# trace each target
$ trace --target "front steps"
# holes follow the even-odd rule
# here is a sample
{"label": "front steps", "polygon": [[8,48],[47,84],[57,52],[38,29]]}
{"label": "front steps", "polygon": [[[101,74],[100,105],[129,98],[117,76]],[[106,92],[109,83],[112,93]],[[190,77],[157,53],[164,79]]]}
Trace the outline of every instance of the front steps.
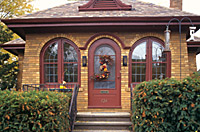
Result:
{"label": "front steps", "polygon": [[77,118],[75,124],[75,126],[73,132],[130,132],[132,123],[131,124],[130,117],[130,113],[126,112],[78,112],[77,114]]}

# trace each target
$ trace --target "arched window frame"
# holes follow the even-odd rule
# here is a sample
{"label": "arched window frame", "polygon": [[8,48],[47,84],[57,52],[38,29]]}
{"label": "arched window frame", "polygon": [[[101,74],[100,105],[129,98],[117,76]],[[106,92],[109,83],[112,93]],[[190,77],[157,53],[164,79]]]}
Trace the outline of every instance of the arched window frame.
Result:
{"label": "arched window frame", "polygon": [[[129,88],[132,83],[133,88],[134,86],[138,84],[142,82],[140,82],[136,83],[132,82],[132,54],[135,48],[139,45],[144,42],[148,42],[147,43],[146,51],[148,55],[147,54],[146,63],[146,79],[145,81],[153,80],[151,79],[152,73],[152,66],[151,66],[153,62],[151,59],[152,59],[152,42],[154,41],[160,44],[164,47],[165,47],[164,43],[161,39],[154,37],[147,37],[143,38],[135,42],[131,48],[129,54]],[[166,59],[167,59],[166,62],[166,77],[170,78],[171,76],[171,52],[169,51],[164,51],[167,56]]]}
{"label": "arched window frame", "polygon": [[[54,84],[63,83],[61,79],[63,75],[64,78],[64,74],[62,75],[62,72],[59,72],[64,70],[62,70],[64,66],[65,65],[61,65],[67,63],[65,62],[64,62],[63,58],[64,54],[64,52],[61,52],[62,48],[64,44],[62,43],[66,42],[72,46],[75,50],[77,54],[78,60],[77,65],[78,63],[78,81],[76,82],[68,82],[71,84],[79,84],[80,87],[81,83],[81,77],[80,73],[81,63],[80,55],[81,57],[80,51],[78,47],[75,43],[70,40],[66,38],[57,38],[53,39],[47,42],[43,47],[40,53],[40,83],[43,84]],[[59,71],[58,69],[58,82],[55,82],[45,83],[45,80],[44,75],[45,77],[44,70],[45,70],[44,67],[44,58],[45,52],[51,44],[56,43],[54,42],[58,42],[58,45],[63,45],[61,46],[57,46],[59,47],[58,50],[58,67]],[[59,54],[59,53],[63,53],[63,54]],[[60,63],[61,62],[63,63]]]}

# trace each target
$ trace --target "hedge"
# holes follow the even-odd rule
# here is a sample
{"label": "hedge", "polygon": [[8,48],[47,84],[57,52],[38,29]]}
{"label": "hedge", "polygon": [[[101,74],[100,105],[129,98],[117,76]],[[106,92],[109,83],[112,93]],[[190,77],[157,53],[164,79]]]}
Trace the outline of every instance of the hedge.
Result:
{"label": "hedge", "polygon": [[70,127],[69,126],[69,114],[68,116],[69,109],[69,105],[71,94],[67,93],[61,93],[45,91],[32,91],[28,92],[6,91],[0,91],[0,131],[7,132],[37,132],[42,132],[46,131],[51,132],[57,131],[61,132],[65,131],[69,131]]}
{"label": "hedge", "polygon": [[132,121],[134,125],[134,131],[137,132],[200,132],[200,74],[196,72],[195,76],[186,78],[182,81],[178,81],[173,79],[157,80],[150,81],[148,82],[144,82],[136,86],[134,91],[133,102]]}

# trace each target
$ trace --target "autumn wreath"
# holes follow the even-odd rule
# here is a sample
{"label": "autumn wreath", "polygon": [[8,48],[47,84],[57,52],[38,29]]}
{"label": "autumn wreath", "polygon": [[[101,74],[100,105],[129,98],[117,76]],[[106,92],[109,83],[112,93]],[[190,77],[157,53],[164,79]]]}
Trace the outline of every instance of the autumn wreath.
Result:
{"label": "autumn wreath", "polygon": [[111,56],[105,55],[100,55],[99,58],[100,61],[99,62],[100,66],[99,71],[102,73],[96,74],[95,73],[93,78],[96,80],[100,80],[107,79],[109,77],[110,73],[108,70],[108,65],[110,65],[111,66],[113,62],[113,58],[112,60]]}

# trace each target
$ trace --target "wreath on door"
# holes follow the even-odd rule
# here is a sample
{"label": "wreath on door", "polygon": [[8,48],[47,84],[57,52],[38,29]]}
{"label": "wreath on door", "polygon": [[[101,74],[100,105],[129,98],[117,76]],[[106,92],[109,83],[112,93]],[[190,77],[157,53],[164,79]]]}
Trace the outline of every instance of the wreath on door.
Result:
{"label": "wreath on door", "polygon": [[96,74],[95,73],[93,78],[96,80],[100,80],[107,79],[109,77],[110,73],[108,70],[108,65],[111,66],[112,66],[113,62],[113,58],[112,60],[111,56],[107,55],[100,55],[99,58],[100,62],[99,60],[99,65],[100,63],[99,71],[102,73]]}

